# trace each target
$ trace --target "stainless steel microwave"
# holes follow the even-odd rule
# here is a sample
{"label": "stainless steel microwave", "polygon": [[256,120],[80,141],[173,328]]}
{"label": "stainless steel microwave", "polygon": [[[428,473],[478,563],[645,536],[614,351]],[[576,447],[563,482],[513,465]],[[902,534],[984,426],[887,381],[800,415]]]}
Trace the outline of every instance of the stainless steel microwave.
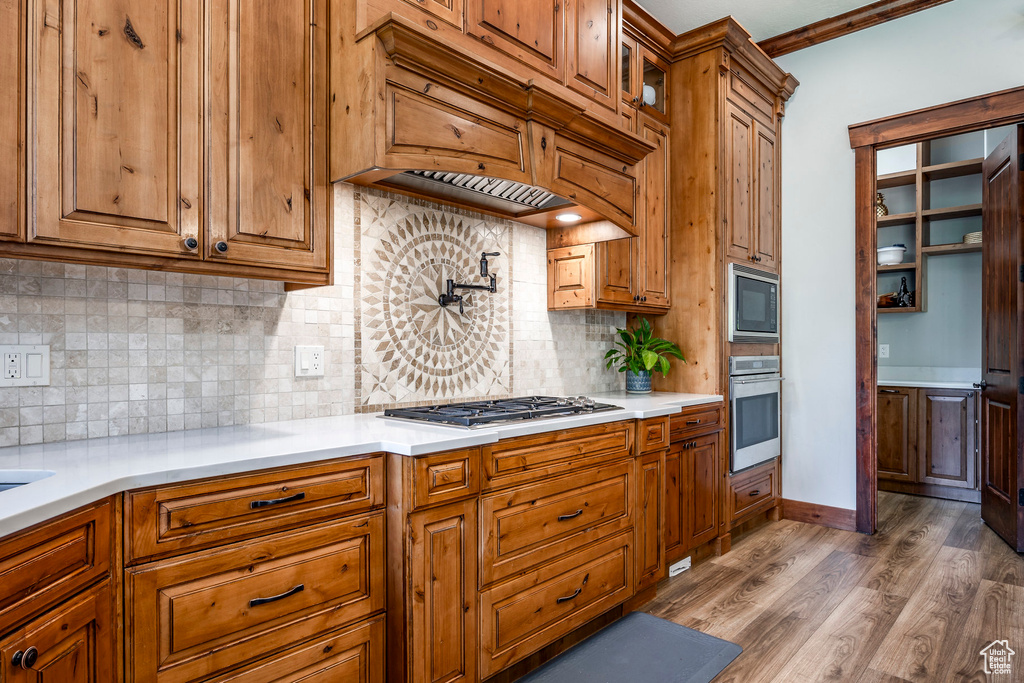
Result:
{"label": "stainless steel microwave", "polygon": [[731,343],[751,343],[774,344],[779,343],[779,318],[778,314],[779,294],[779,278],[777,274],[752,268],[741,264],[730,263],[728,267],[728,338]]}

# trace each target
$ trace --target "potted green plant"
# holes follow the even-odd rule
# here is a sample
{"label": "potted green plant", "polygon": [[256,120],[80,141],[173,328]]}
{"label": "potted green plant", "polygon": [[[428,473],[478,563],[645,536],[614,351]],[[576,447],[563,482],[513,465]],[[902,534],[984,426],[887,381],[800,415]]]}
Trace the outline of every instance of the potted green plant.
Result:
{"label": "potted green plant", "polygon": [[653,335],[652,327],[647,319],[640,317],[638,326],[633,329],[616,329],[619,339],[615,343],[617,348],[610,349],[605,356],[607,369],[618,364],[618,372],[626,372],[626,390],[631,393],[649,393],[651,389],[651,371],[658,371],[664,376],[670,368],[669,356],[677,357],[685,363],[686,361],[678,345]]}

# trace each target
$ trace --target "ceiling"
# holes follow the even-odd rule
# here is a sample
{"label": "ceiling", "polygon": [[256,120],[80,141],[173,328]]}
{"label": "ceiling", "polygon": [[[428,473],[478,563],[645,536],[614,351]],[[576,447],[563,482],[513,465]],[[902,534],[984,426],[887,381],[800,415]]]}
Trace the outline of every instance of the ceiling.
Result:
{"label": "ceiling", "polygon": [[638,3],[675,33],[683,33],[726,16],[731,15],[751,33],[753,40],[757,42],[851,10],[871,3],[873,0],[765,0],[642,0]]}

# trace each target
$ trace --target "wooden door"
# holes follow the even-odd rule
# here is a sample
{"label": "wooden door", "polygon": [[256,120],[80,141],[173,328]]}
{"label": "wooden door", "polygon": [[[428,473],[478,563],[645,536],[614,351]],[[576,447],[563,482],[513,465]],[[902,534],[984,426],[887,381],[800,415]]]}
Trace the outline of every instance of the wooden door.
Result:
{"label": "wooden door", "polygon": [[600,242],[595,245],[596,265],[597,298],[600,303],[623,305],[635,305],[638,295],[636,287],[638,280],[636,269],[639,261],[640,237]]}
{"label": "wooden door", "polygon": [[983,340],[982,377],[985,384],[981,396],[980,422],[981,444],[981,512],[983,520],[1018,552],[1024,550],[1024,525],[1021,521],[1022,507],[1019,503],[1021,484],[1018,382],[1022,376],[1019,328],[1022,319],[1019,275],[1021,216],[1021,173],[1018,160],[1024,151],[1024,128],[1019,126],[983,162]]}
{"label": "wooden door", "polygon": [[753,145],[754,137],[753,120],[747,113],[727,101],[725,124],[725,192],[724,233],[727,237],[727,257],[742,261],[752,261],[754,247],[752,240],[754,222],[752,189],[754,164]]}
{"label": "wooden door", "polygon": [[619,0],[565,0],[568,24],[566,34],[567,85],[600,104],[615,111],[619,99],[620,81]]}
{"label": "wooden door", "polygon": [[30,222],[28,241],[91,249],[200,258],[201,249],[188,249],[185,238],[200,238],[201,166],[201,8],[198,0],[159,0],[144,3],[133,0],[41,0],[34,3],[29,25],[34,66],[30,108],[29,157],[30,199],[36,220]]}
{"label": "wooden door", "polygon": [[563,0],[466,0],[466,32],[504,53],[514,60],[533,68],[563,83],[565,18],[562,8]]}
{"label": "wooden door", "polygon": [[654,584],[663,577],[665,566],[665,558],[663,532],[665,516],[665,451],[644,454],[638,462],[637,489],[638,514],[635,523],[635,550],[637,566],[635,574],[638,591]]}
{"label": "wooden door", "polygon": [[683,454],[683,475],[682,504],[684,508],[684,542],[690,549],[714,539],[718,533],[718,502],[720,486],[719,471],[719,433],[698,437],[685,443]]}
{"label": "wooden door", "polygon": [[206,257],[219,261],[305,270],[326,270],[331,226],[327,162],[327,0],[305,0],[287,4],[210,0],[209,91],[211,111],[208,174],[209,179]]}
{"label": "wooden door", "polygon": [[971,489],[976,488],[975,444],[976,400],[974,391],[937,389],[920,389],[918,396],[918,420],[919,482],[924,483]]}
{"label": "wooden door", "polygon": [[670,199],[669,166],[669,135],[667,127],[643,113],[639,119],[641,136],[657,148],[642,161],[641,186],[643,190],[643,206],[639,214],[643,222],[640,226],[638,275],[640,280],[637,290],[642,305],[667,307],[669,303],[669,249],[668,242],[670,231],[669,211]]}
{"label": "wooden door", "polygon": [[428,683],[469,683],[477,680],[478,653],[477,592],[477,499],[472,499],[412,514],[409,518],[409,562],[410,570],[408,603],[411,611],[407,633],[407,651],[410,656],[408,681]]}
{"label": "wooden door", "polygon": [[25,172],[23,152],[24,132],[25,80],[24,75],[25,37],[23,27],[25,0],[14,0],[0,3],[0,90],[4,95],[0,100],[0,240],[21,238],[23,234],[24,222],[24,186]]}
{"label": "wooden door", "polygon": [[779,194],[777,188],[778,173],[777,164],[776,137],[774,129],[755,119],[753,128],[755,133],[754,142],[756,163],[752,189],[755,195],[754,225],[751,240],[754,250],[754,259],[760,267],[777,270],[778,266],[779,232],[778,228]]}
{"label": "wooden door", "polygon": [[912,482],[917,481],[918,463],[916,446],[917,432],[916,426],[918,393],[916,389],[903,387],[879,387],[877,397],[877,460],[877,479]]}
{"label": "wooden door", "polygon": [[[115,610],[109,582],[104,582],[68,600],[12,633],[0,643],[0,681],[34,683],[107,683],[118,680],[116,673],[113,617]],[[19,652],[19,665],[14,665]]]}

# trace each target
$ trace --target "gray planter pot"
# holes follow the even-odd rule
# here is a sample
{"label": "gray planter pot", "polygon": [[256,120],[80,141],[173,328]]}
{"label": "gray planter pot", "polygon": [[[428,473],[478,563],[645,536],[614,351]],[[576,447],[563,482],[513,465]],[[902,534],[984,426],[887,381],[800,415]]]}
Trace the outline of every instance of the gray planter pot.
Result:
{"label": "gray planter pot", "polygon": [[627,369],[626,374],[626,391],[630,393],[649,393],[652,391],[651,384],[651,376],[649,371],[643,371],[637,374]]}

